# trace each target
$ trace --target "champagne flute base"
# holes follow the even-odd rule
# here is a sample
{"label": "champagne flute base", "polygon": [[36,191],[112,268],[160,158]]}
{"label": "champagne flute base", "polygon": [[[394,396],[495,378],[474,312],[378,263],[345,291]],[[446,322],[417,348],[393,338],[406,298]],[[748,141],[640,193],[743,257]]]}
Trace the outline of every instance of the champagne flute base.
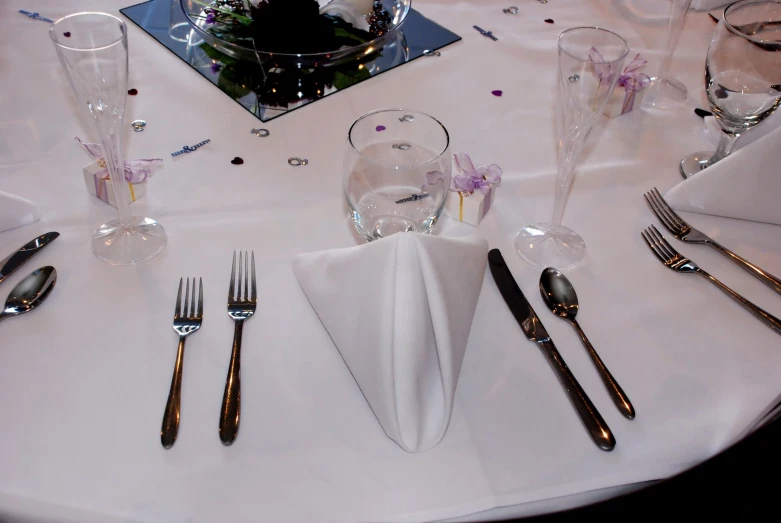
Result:
{"label": "champagne flute base", "polygon": [[658,79],[654,79],[653,83],[649,86],[643,102],[644,107],[650,109],[672,109],[681,107],[686,102],[688,94],[686,86],[677,79],[669,77]]}
{"label": "champagne flute base", "polygon": [[586,246],[584,241],[575,231],[563,226],[554,226],[549,223],[538,223],[523,227],[516,236],[515,243],[515,248],[520,257],[533,266],[540,268],[552,267],[560,269],[570,268],[582,261],[586,254]]}
{"label": "champagne flute base", "polygon": [[100,226],[93,234],[91,243],[93,252],[98,259],[113,265],[130,265],[142,263],[155,257],[165,248],[167,240],[165,231],[161,224],[151,218],[139,217],[132,217],[129,226],[122,226],[119,220],[112,220]]}
{"label": "champagne flute base", "polygon": [[687,156],[680,162],[680,173],[685,180],[711,165],[711,159],[715,153],[711,152],[698,152]]}

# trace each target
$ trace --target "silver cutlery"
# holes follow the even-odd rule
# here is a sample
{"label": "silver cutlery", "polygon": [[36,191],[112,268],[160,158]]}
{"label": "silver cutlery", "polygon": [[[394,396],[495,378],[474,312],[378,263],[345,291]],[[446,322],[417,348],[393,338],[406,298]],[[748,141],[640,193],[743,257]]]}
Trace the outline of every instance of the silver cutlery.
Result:
{"label": "silver cutlery", "polygon": [[57,273],[54,267],[48,266],[37,269],[27,276],[14,287],[9,294],[5,303],[3,310],[0,311],[0,321],[12,316],[16,316],[30,311],[37,307],[46,299],[56,283],[57,277]]}
{"label": "silver cutlery", "polygon": [[653,225],[643,231],[642,236],[651,250],[665,266],[672,270],[684,273],[693,273],[704,277],[732,298],[765,324],[777,333],[781,335],[781,320],[753,304],[702,269],[694,262],[675,251]]}
{"label": "silver cutlery", "polygon": [[32,240],[20,248],[15,252],[6,258],[0,261],[0,284],[9,276],[52,241],[60,236],[58,232],[48,232]]}
{"label": "silver cutlery", "polygon": [[634,419],[635,411],[629,399],[601,359],[577,321],[576,316],[579,309],[579,303],[576,291],[566,276],[555,268],[546,268],[541,275],[539,285],[542,298],[553,314],[557,315],[571,324],[579,335],[608,392],[619,411],[628,419]]}
{"label": "silver cutlery", "polygon": [[655,214],[670,233],[679,240],[687,243],[704,244],[713,248],[734,262],[781,295],[781,280],[755,265],[749,262],[730,250],[722,246],[703,233],[692,227],[687,223],[669,206],[656,188],[645,194],[645,199]]}
{"label": "silver cutlery", "polygon": [[535,342],[547,360],[592,440],[601,450],[610,451],[615,447],[616,441],[610,429],[579,383],[566,364],[540,320],[518,286],[498,249],[492,249],[488,254],[489,267],[502,296],[525,335],[531,341]]}
{"label": "silver cutlery", "polygon": [[240,383],[240,355],[243,327],[244,322],[253,315],[256,309],[257,297],[254,250],[251,257],[251,288],[249,284],[249,272],[248,253],[240,251],[238,256],[239,264],[238,279],[236,275],[236,252],[234,252],[228,301],[228,314],[235,322],[234,336],[231,357],[220,414],[219,429],[220,438],[223,444],[230,445],[235,441],[239,429],[241,388]]}
{"label": "silver cutlery", "polygon": [[184,303],[182,307],[182,295],[183,279],[180,278],[173,324],[173,329],[179,336],[178,348],[170,390],[164,413],[160,435],[163,447],[167,449],[172,447],[177,438],[180,418],[181,390],[184,351],[186,338],[201,328],[203,317],[203,292],[202,279],[199,277],[198,299],[196,308],[196,282],[194,277],[192,281],[192,298],[190,298],[190,281],[188,277],[185,286],[185,296]]}

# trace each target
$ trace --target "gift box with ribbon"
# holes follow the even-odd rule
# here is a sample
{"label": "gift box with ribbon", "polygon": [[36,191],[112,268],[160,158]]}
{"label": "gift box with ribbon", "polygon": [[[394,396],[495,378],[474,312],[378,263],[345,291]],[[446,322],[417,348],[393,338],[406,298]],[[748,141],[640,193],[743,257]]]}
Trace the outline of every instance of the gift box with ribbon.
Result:
{"label": "gift box with ribbon", "polygon": [[609,117],[614,117],[622,115],[630,111],[635,107],[639,107],[642,101],[642,96],[648,86],[651,82],[651,78],[644,73],[640,72],[648,62],[638,53],[634,58],[624,69],[616,84],[615,88],[605,107],[604,114]]}
{"label": "gift box with ribbon", "polygon": [[459,173],[451,178],[451,184],[445,204],[445,214],[449,217],[477,226],[489,210],[493,199],[496,187],[501,181],[502,169],[496,164],[475,168],[468,154],[464,153],[455,153],[454,158],[454,166]]}
{"label": "gift box with ribbon", "polygon": [[[112,182],[99,144],[85,143],[76,137],[76,140],[94,161],[83,168],[83,172],[86,188],[92,195],[113,206],[117,206],[113,191]],[[144,196],[147,190],[147,180],[153,173],[154,169],[162,163],[162,159],[156,159],[126,160],[124,166],[125,180],[128,185],[128,191],[131,203]]]}

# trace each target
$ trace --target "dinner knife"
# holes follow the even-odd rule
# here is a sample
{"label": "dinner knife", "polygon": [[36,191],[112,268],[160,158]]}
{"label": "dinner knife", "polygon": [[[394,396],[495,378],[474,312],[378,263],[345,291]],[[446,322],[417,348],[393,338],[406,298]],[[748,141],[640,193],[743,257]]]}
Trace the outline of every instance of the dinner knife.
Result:
{"label": "dinner knife", "polygon": [[600,449],[610,452],[615,446],[615,438],[604,420],[567,366],[540,320],[517,284],[498,249],[492,249],[488,254],[489,267],[502,296],[527,338],[536,343],[545,356],[568,396],[591,438]]}
{"label": "dinner knife", "polygon": [[59,232],[48,232],[30,241],[15,252],[0,262],[0,284],[9,276],[36,254],[59,236]]}

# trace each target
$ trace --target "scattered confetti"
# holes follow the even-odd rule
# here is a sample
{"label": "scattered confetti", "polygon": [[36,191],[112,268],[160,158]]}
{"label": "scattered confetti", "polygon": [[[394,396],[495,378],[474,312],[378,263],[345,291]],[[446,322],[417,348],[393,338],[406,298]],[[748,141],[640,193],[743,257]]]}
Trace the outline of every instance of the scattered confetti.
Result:
{"label": "scattered confetti", "polygon": [[497,41],[498,39],[497,37],[493,35],[492,31],[487,31],[483,29],[478,26],[474,25],[473,28],[482,34],[482,35],[487,37],[493,40],[493,41]]}
{"label": "scattered confetti", "polygon": [[508,8],[503,9],[503,12],[506,14],[516,14],[520,11],[518,7],[516,6],[511,6]]}
{"label": "scattered confetti", "polygon": [[303,159],[296,157],[292,157],[288,159],[288,161],[289,165],[294,166],[304,166],[308,164],[309,163],[307,159]]}
{"label": "scattered confetti", "polygon": [[71,33],[66,31],[66,32],[63,33],[63,36],[67,38],[71,37]]}
{"label": "scattered confetti", "polygon": [[490,92],[495,96],[500,97],[501,97],[503,93],[503,91],[501,90],[494,90]]}
{"label": "scattered confetti", "polygon": [[695,108],[694,111],[696,115],[701,117],[704,118],[708,116],[712,116],[712,113],[708,111],[699,108]]}
{"label": "scattered confetti", "polygon": [[255,135],[259,137],[266,137],[270,135],[270,131],[264,128],[252,128],[250,132]]}
{"label": "scattered confetti", "polygon": [[244,160],[240,157],[235,157],[232,161],[231,159],[231,163],[235,165],[240,165],[244,163]]}
{"label": "scattered confetti", "polygon": [[201,142],[190,147],[185,145],[182,150],[170,154],[174,157],[182,154],[192,152],[205,145],[209,143],[211,139],[208,139]]}
{"label": "scattered confetti", "polygon": [[545,19],[544,21],[549,24],[553,24],[554,22],[554,20],[552,19]]}
{"label": "scattered confetti", "polygon": [[214,62],[216,63],[212,63],[210,67],[211,72],[216,74],[216,73],[220,71],[222,67],[221,64]]}
{"label": "scattered confetti", "polygon": [[45,17],[42,17],[39,13],[35,12],[33,13],[23,10],[19,10],[18,12],[31,18],[50,23],[54,23],[54,21]]}
{"label": "scattered confetti", "polygon": [[138,90],[134,88],[132,88],[128,90],[128,95],[134,96],[138,94]]}
{"label": "scattered confetti", "polygon": [[376,131],[379,132],[386,130],[386,127],[382,125],[378,125],[376,128]]}

